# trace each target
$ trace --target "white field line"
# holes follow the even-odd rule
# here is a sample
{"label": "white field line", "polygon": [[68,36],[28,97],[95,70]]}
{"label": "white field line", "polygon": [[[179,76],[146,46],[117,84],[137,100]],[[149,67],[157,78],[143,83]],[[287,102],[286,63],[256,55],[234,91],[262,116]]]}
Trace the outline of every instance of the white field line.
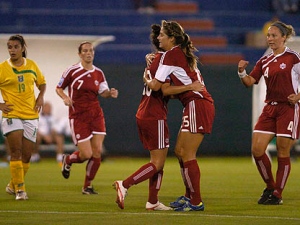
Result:
{"label": "white field line", "polygon": [[165,216],[181,216],[179,217],[186,216],[200,217],[223,218],[237,218],[258,219],[279,220],[281,220],[300,221],[300,218],[292,217],[278,217],[264,216],[238,215],[231,215],[205,214],[201,212],[198,214],[185,212],[177,213],[161,213],[157,211],[152,213],[150,212],[145,213],[137,212],[136,213],[132,212],[69,212],[47,211],[27,211],[7,210],[0,210],[0,214],[3,213],[16,213],[21,214],[19,213],[32,214],[55,214],[76,215],[104,215],[102,214],[108,215],[106,214],[119,215],[121,214],[126,215],[147,215],[147,216],[151,215],[158,216],[156,215]]}

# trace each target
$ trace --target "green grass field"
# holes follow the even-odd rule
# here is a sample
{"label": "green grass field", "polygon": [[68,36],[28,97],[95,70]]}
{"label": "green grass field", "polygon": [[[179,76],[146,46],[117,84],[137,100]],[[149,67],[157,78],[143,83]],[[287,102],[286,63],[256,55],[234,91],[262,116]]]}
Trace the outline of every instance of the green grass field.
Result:
{"label": "green grass field", "polygon": [[[17,201],[11,196],[5,193],[5,187],[10,178],[9,167],[0,167],[0,224],[25,224],[34,225],[49,224],[53,225],[64,224],[85,225],[104,224],[124,224],[137,225],[160,224],[164,225],[183,224],[211,224],[215,225],[252,224],[274,225],[279,224],[300,224],[300,197],[299,193],[300,167],[300,161],[293,161],[291,174],[283,195],[284,204],[279,206],[266,206],[257,204],[257,200],[263,190],[264,185],[250,157],[230,157],[226,158],[207,157],[198,159],[201,171],[201,191],[206,210],[202,212],[145,211],[145,205],[148,193],[148,182],[144,182],[130,188],[125,201],[125,210],[119,209],[115,203],[116,193],[112,186],[114,180],[124,179],[143,164],[150,161],[146,158],[107,158],[103,163],[93,184],[99,195],[88,196],[80,194],[84,176],[85,164],[73,164],[70,178],[66,180],[61,176],[60,168],[54,159],[43,159],[40,163],[32,164],[26,179],[26,185],[29,201]],[[160,201],[167,204],[183,194],[184,188],[182,182],[176,158],[170,157],[166,161],[164,177],[160,194]],[[273,162],[274,170],[278,163]]]}

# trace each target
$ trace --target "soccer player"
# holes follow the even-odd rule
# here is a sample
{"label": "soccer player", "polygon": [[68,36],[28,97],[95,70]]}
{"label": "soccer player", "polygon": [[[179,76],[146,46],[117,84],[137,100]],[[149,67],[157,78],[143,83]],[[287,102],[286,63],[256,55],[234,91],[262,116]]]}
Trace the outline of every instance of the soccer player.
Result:
{"label": "soccer player", "polygon": [[[161,90],[153,91],[146,85],[144,85],[142,96],[136,115],[136,118],[140,140],[143,144],[144,148],[149,150],[150,154],[150,162],[144,165],[124,180],[122,181],[115,181],[114,186],[117,192],[117,197],[116,202],[121,209],[124,209],[124,199],[127,193],[127,190],[132,186],[149,179],[149,190],[148,201],[146,204],[146,210],[171,210],[171,208],[164,205],[158,199],[158,193],[160,189],[162,181],[164,164],[166,159],[169,145],[169,132],[167,124],[167,104],[169,97],[164,97]],[[147,62],[151,61],[151,64],[146,68],[145,72],[152,78],[154,77],[163,53],[162,49],[159,46],[159,42],[157,38],[160,32],[160,25],[155,24],[151,26],[152,30],[150,37],[153,45],[155,47],[156,53],[153,55],[149,54],[149,60],[147,57]],[[201,89],[202,85],[198,82],[187,86],[177,87],[173,88],[173,94],[179,93],[184,91]],[[170,82],[166,79],[166,83]],[[150,59],[153,56],[153,60]]]}
{"label": "soccer player", "polygon": [[[186,188],[185,195],[177,198],[175,202],[171,202],[170,206],[176,209],[174,211],[204,211],[204,205],[200,192],[200,171],[196,157],[197,150],[204,138],[204,134],[211,133],[215,110],[212,98],[205,87],[200,91],[187,91],[176,95],[184,106],[182,118],[182,123],[178,135],[175,148],[175,153],[179,161],[182,178]],[[172,89],[167,87],[171,85],[162,85],[169,75],[173,86],[185,86],[189,85],[195,81],[198,81],[204,85],[203,77],[197,67],[197,57],[192,53],[196,50],[189,37],[181,26],[177,22],[173,21],[168,22],[163,20],[161,26],[161,30],[158,38],[160,45],[158,46],[166,51],[163,56],[156,73],[154,79],[145,79],[145,81],[150,88],[155,91],[161,88],[165,96],[172,94]]]}
{"label": "soccer player", "polygon": [[[261,77],[264,78],[267,88],[264,108],[254,128],[252,139],[252,147],[251,151],[257,166],[257,168],[266,186],[261,196],[258,201],[258,204],[271,205],[278,205],[283,203],[282,194],[291,170],[290,154],[290,150],[295,139],[299,137],[299,105],[300,95],[298,91],[300,71],[300,55],[294,51],[285,46],[286,41],[295,34],[293,27],[280,21],[276,21],[269,27],[267,35],[267,42],[272,51],[271,53],[259,59],[250,74],[248,76],[245,69],[249,61],[241,60],[238,64],[238,74],[243,84],[248,87],[258,83]],[[277,159],[278,165],[277,169],[276,180],[274,180],[270,160],[266,153],[267,146],[276,135]]]}
{"label": "soccer player", "polygon": [[[12,35],[7,42],[7,46],[10,58],[0,64],[0,88],[4,103],[0,103],[0,109],[2,112],[2,127],[4,136],[6,136],[10,151],[10,164],[11,180],[7,186],[5,191],[9,194],[14,195],[16,200],[24,200],[28,199],[26,191],[24,178],[26,173],[28,172],[32,150],[35,149],[36,137],[38,126],[39,113],[44,103],[44,96],[46,89],[46,80],[35,62],[26,58],[26,42],[22,35]],[[39,91],[37,98],[35,96],[34,88],[35,84]]]}
{"label": "soccer player", "polygon": [[[110,89],[102,70],[93,65],[94,55],[94,46],[89,42],[82,42],[78,48],[78,54],[80,58],[80,62],[68,68],[63,74],[56,88],[56,92],[62,99],[65,105],[69,107],[69,118],[74,144],[78,146],[78,150],[69,155],[67,154],[63,156],[62,163],[62,174],[64,178],[68,179],[70,175],[70,171],[72,163],[82,163],[87,160],[85,180],[82,190],[82,194],[98,194],[94,189],[91,183],[92,183],[100,166],[102,146],[106,133],[105,121],[103,112],[98,100],[98,96],[106,98],[110,97],[114,98],[118,98],[118,90],[114,88]],[[68,88],[68,95],[64,93],[64,88]]]}

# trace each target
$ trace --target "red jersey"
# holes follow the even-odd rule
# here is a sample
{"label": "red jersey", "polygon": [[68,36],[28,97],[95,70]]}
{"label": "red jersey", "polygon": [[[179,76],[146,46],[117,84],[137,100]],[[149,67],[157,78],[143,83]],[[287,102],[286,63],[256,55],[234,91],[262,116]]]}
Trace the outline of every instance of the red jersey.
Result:
{"label": "red jersey", "polygon": [[[170,50],[164,53],[162,57],[158,68],[155,77],[158,81],[164,82],[169,75],[173,85],[177,86],[188,85],[192,83],[198,79],[204,86],[204,81],[202,75],[198,69],[192,71],[189,66],[184,53],[179,46],[175,46]],[[178,94],[177,96],[184,106],[191,101],[197,99],[204,99],[213,102],[213,99],[205,87],[204,90],[200,92],[189,91]]]}
{"label": "red jersey", "polygon": [[294,51],[286,47],[284,52],[280,54],[275,56],[273,52],[268,55],[264,56],[258,60],[254,68],[249,75],[255,79],[257,84],[262,76],[264,77],[267,89],[266,94],[265,103],[276,102],[288,102],[287,97],[291,94],[298,94],[298,89],[300,74],[300,55]]}
{"label": "red jersey", "polygon": [[[164,97],[162,92],[161,90],[155,91],[151,90],[145,83],[144,86],[142,97],[136,114],[136,118],[146,120],[159,120],[163,119],[166,120],[167,118],[167,106],[168,98]],[[158,52],[153,60],[153,61],[147,71],[149,75],[150,79],[153,79],[155,75],[157,69],[163,52]]]}
{"label": "red jersey", "polygon": [[76,118],[77,115],[88,114],[92,117],[102,115],[103,113],[98,100],[98,95],[109,88],[103,72],[98,68],[94,66],[92,70],[88,70],[84,69],[80,62],[68,68],[63,74],[57,87],[64,89],[68,86],[68,93],[73,102],[73,106],[69,108],[69,118]]}

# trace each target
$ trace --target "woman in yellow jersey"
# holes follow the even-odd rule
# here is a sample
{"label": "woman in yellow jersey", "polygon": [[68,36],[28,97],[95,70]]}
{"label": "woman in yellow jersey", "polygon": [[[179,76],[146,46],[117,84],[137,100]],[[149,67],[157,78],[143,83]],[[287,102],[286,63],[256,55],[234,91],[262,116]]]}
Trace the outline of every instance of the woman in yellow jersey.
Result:
{"label": "woman in yellow jersey", "polygon": [[[4,102],[0,103],[0,109],[2,112],[2,130],[5,137],[6,135],[11,154],[10,165],[11,179],[10,183],[6,186],[6,193],[16,196],[16,200],[24,200],[28,199],[24,182],[24,177],[28,170],[32,150],[35,148],[36,136],[38,125],[39,112],[44,104],[44,95],[46,88],[46,82],[44,77],[40,70],[34,61],[26,58],[26,44],[24,38],[20,35],[14,35],[9,38],[7,45],[10,58],[0,64],[0,90]],[[34,83],[39,90],[39,93],[37,99],[34,92]]]}

